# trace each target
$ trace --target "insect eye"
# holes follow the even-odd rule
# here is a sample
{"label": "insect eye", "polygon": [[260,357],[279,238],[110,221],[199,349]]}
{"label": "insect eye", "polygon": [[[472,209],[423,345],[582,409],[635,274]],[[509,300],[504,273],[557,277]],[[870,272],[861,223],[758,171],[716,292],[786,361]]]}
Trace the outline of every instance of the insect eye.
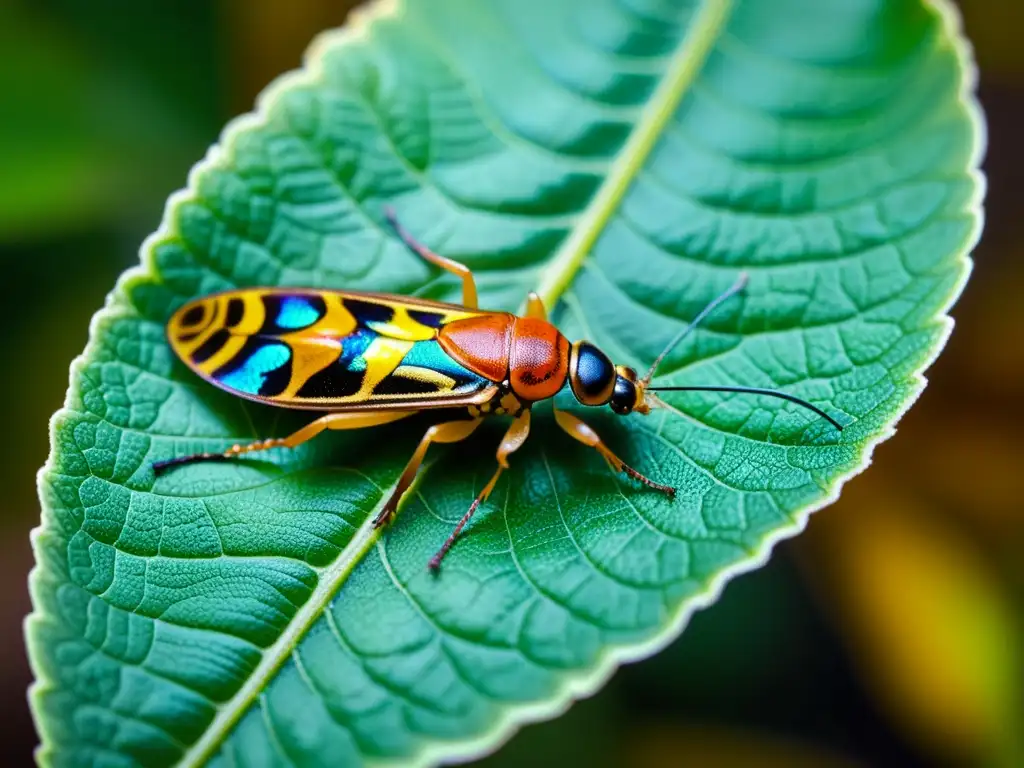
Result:
{"label": "insect eye", "polygon": [[618,376],[616,380],[613,393],[609,404],[612,410],[619,415],[627,415],[632,411],[636,402],[636,389],[634,383],[621,376]]}
{"label": "insect eye", "polygon": [[617,375],[635,383],[638,379],[637,373],[633,368],[625,366],[618,366],[615,368]]}
{"label": "insect eye", "polygon": [[612,395],[617,373],[611,361],[600,349],[585,340],[573,345],[570,363],[570,385],[574,395],[581,404],[593,406],[607,404]]}

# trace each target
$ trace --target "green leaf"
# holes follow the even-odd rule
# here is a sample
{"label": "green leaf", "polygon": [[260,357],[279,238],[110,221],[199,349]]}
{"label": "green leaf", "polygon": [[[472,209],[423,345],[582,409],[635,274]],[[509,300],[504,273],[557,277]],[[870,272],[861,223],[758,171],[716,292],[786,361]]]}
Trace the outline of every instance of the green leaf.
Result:
{"label": "green leaf", "polygon": [[[922,376],[952,328],[946,313],[965,283],[979,226],[981,125],[964,45],[945,5],[914,0],[778,0],[774,2],[634,0],[407,0],[379,6],[316,44],[304,71],[282,78],[264,96],[257,116],[237,120],[168,207],[165,221],[94,321],[89,347],[73,366],[66,406],[53,419],[53,452],[39,479],[43,506],[28,636],[37,682],[32,695],[46,763],[124,765],[427,763],[490,751],[523,722],[549,718],[598,688],[619,663],[651,654],[679,634],[692,611],[713,601],[728,577],[763,564],[774,541],[793,534],[860,468],[925,384]],[[382,207],[391,203],[418,238],[476,269],[485,306],[513,309],[537,285],[569,337],[589,337],[622,363],[641,367],[743,269],[751,284],[666,359],[660,382],[775,387],[810,399],[850,425],[841,435],[811,414],[781,401],[738,395],[678,393],[650,417],[585,413],[611,446],[642,471],[681,489],[674,503],[610,473],[599,457],[557,432],[547,407],[539,406],[531,439],[434,578],[424,566],[494,468],[492,451],[504,425],[480,430],[470,444],[438,448],[392,528],[379,535],[368,524],[428,421],[321,437],[292,451],[275,450],[248,462],[188,466],[155,480],[152,461],[295,430],[308,416],[245,403],[199,381],[174,359],[162,335],[168,314],[195,295],[239,285],[317,285],[456,298],[458,282],[415,259],[382,224]]]}

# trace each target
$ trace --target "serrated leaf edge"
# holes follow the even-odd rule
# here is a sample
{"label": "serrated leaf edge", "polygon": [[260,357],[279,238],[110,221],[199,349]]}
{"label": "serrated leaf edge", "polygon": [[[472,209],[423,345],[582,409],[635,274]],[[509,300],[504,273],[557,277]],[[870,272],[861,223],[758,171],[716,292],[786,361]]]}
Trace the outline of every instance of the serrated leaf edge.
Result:
{"label": "serrated leaf edge", "polygon": [[[833,503],[847,481],[869,467],[876,446],[896,433],[895,425],[917,399],[928,382],[923,374],[941,353],[955,325],[948,312],[965,287],[973,265],[969,257],[980,236],[983,225],[982,203],[987,182],[979,167],[987,144],[986,126],[975,93],[977,70],[958,10],[950,0],[922,0],[937,13],[960,65],[959,104],[973,124],[975,143],[966,171],[974,183],[974,195],[966,210],[973,216],[973,225],[953,259],[963,268],[960,277],[933,318],[942,333],[910,381],[912,390],[887,426],[866,440],[861,463],[833,481],[826,498],[794,513],[793,524],[767,535],[752,556],[720,572],[709,581],[704,591],[682,603],[660,633],[641,643],[608,647],[589,673],[567,677],[562,688],[546,701],[508,706],[487,732],[471,739],[441,740],[425,744],[415,756],[400,760],[403,766],[425,766],[445,762],[465,762],[495,751],[523,725],[551,719],[565,712],[573,702],[596,693],[621,665],[650,657],[678,638],[694,612],[715,603],[729,580],[764,565],[776,544],[802,531],[812,513]],[[139,265],[125,271],[90,324],[88,346],[71,364],[67,398],[49,423],[50,455],[36,477],[42,512],[42,523],[31,532],[32,549],[39,563],[40,538],[46,531],[50,511],[44,493],[45,477],[56,468],[57,430],[76,393],[76,378],[96,347],[101,324],[127,308],[130,289],[140,282],[160,282],[155,263],[154,246],[176,233],[174,221],[178,206],[193,199],[201,173],[231,152],[235,134],[262,123],[272,104],[290,86],[317,80],[324,51],[362,37],[373,20],[401,14],[403,0],[376,0],[352,13],[344,27],[319,34],[306,53],[303,68],[278,77],[260,94],[254,111],[231,120],[203,159],[189,171],[187,185],[169,197],[159,228],[142,243]],[[669,70],[623,150],[604,184],[585,212],[582,223],[562,245],[545,271],[538,291],[551,307],[575,276],[602,228],[597,225],[615,208],[706,55],[711,45],[702,50],[701,61],[689,61],[686,49],[700,23],[714,25],[708,43],[713,42],[715,29],[726,17],[731,0],[704,0],[701,10],[675,52]],[[180,766],[199,766],[209,759],[258,693],[294,650],[298,641],[380,535],[370,524],[371,514],[333,564],[321,571],[331,585],[323,588],[323,578],[281,637],[268,650],[248,681],[219,711],[201,738],[183,755]],[[39,765],[49,765],[47,746],[49,727],[36,702],[50,683],[36,661],[36,629],[46,617],[36,610],[42,574],[37,563],[29,574],[29,589],[34,610],[24,622],[29,661],[35,679],[29,689],[30,708],[42,741],[35,754]],[[658,97],[675,99],[671,106],[653,107]],[[395,760],[370,760],[377,764],[396,764]],[[299,617],[310,620],[300,627]],[[684,90],[674,93],[669,84]]]}

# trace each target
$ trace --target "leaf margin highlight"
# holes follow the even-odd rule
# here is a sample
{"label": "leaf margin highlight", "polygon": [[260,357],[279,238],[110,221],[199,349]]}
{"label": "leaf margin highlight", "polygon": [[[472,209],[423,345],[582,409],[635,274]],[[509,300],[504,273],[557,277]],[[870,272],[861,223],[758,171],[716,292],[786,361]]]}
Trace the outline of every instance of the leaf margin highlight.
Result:
{"label": "leaf margin highlight", "polygon": [[[803,531],[811,514],[837,501],[843,485],[871,465],[875,446],[895,435],[897,423],[922,393],[928,381],[924,374],[941,353],[956,323],[948,313],[964,289],[974,266],[970,256],[981,235],[986,179],[980,167],[987,145],[986,123],[976,94],[978,74],[971,46],[964,33],[961,13],[951,0],[919,0],[940,18],[944,39],[956,57],[960,78],[957,105],[971,123],[974,144],[964,172],[973,184],[973,196],[964,211],[972,218],[972,227],[949,260],[961,268],[960,276],[931,320],[940,333],[908,381],[909,393],[885,426],[865,441],[860,463],[834,480],[822,500],[794,512],[793,522],[766,535],[753,555],[715,574],[702,591],[681,604],[659,633],[640,643],[607,646],[590,672],[567,678],[559,691],[541,703],[509,704],[486,732],[469,739],[429,741],[402,764],[425,767],[443,762],[466,762],[495,752],[524,725],[550,720],[564,713],[576,701],[596,694],[620,666],[653,656],[680,636],[694,613],[715,603],[729,580],[765,565],[776,544]],[[325,50],[362,36],[372,21],[399,14],[404,0],[373,0],[353,10],[343,26],[319,33],[307,50],[301,68],[279,75],[258,95],[254,111],[231,118],[204,156],[188,172],[186,185],[169,196],[158,228],[140,245],[140,263],[124,272],[90,322],[87,346],[71,363],[68,389],[63,406],[51,417],[49,425],[50,454],[36,476],[42,522],[30,534],[35,563],[29,574],[29,591],[33,608],[23,625],[33,682],[28,691],[30,710],[41,740],[35,755],[40,765],[49,765],[47,743],[49,724],[36,703],[49,683],[36,660],[37,633],[46,615],[38,613],[40,581],[40,539],[48,533],[53,517],[44,495],[46,475],[55,470],[54,457],[58,442],[58,430],[77,391],[76,377],[90,359],[103,323],[129,310],[128,294],[133,285],[161,281],[155,265],[155,246],[177,232],[173,222],[179,205],[194,200],[200,174],[231,153],[235,135],[249,127],[262,125],[272,103],[293,84],[315,81]],[[206,731],[184,755],[178,765],[198,766],[206,763],[251,702],[248,682],[222,706]],[[322,606],[339,590],[347,575],[378,540],[381,532],[368,529],[371,514],[335,561],[322,571],[340,573],[343,578],[333,584]],[[582,241],[576,253],[569,249],[572,234],[558,250],[544,274],[561,258],[574,270],[565,281],[558,277],[541,287],[557,296],[570,284],[596,238]],[[289,656],[291,649],[268,662],[266,654],[254,672],[266,666],[267,680]],[[223,718],[220,714],[246,692],[246,704]],[[221,718],[227,729],[207,739],[206,734]],[[708,4],[730,5],[733,0],[701,0],[704,10]],[[603,185],[584,213],[599,205]],[[263,653],[273,650],[282,639],[296,636],[287,631]],[[320,585],[302,608],[313,603]],[[673,58],[689,38],[686,34]],[[613,206],[622,194],[607,203]],[[356,557],[346,562],[349,551]]]}

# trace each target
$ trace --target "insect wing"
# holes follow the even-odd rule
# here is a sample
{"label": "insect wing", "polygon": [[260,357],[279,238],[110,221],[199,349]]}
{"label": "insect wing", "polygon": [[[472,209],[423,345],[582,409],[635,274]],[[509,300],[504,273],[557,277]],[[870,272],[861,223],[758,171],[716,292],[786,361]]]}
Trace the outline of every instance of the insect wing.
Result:
{"label": "insect wing", "polygon": [[436,340],[437,330],[451,321],[485,313],[457,306],[382,294],[296,289],[244,289],[202,297],[178,309],[167,326],[171,346],[180,359],[204,379],[238,396],[286,407],[325,410],[446,407],[485,401],[496,388],[493,382],[463,367],[443,351]]}

